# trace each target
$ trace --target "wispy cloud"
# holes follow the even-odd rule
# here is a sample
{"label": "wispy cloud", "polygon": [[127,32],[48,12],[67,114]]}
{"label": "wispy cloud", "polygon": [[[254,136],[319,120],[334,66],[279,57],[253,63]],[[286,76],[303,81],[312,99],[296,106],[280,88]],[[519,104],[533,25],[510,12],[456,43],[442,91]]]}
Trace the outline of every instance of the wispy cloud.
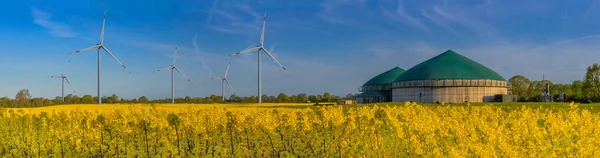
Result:
{"label": "wispy cloud", "polygon": [[54,21],[51,20],[52,14],[38,9],[34,7],[31,7],[32,11],[33,21],[34,23],[43,27],[49,30],[49,33],[57,36],[64,37],[74,37],[78,34],[72,31],[70,26],[62,22],[58,22]]}
{"label": "wispy cloud", "polygon": [[447,21],[443,19],[430,14],[430,13],[423,9],[422,11],[421,9],[421,15],[425,17],[433,23],[444,29],[445,29],[455,34],[455,35],[459,35],[461,34],[447,24]]}
{"label": "wispy cloud", "polygon": [[[226,33],[239,34],[248,34],[252,30],[256,30],[260,29],[260,24],[259,22],[262,18],[261,14],[253,9],[249,4],[234,2],[231,0],[215,0],[210,10],[205,24],[207,28],[217,31]],[[245,14],[237,14],[240,12]]]}
{"label": "wispy cloud", "polygon": [[492,4],[492,0],[483,0],[483,2],[479,4],[475,5],[475,8],[478,8],[488,6]]}
{"label": "wispy cloud", "polygon": [[[201,63],[203,68],[207,71],[209,76],[213,78],[212,71],[208,66],[202,56],[201,58]],[[194,51],[197,55],[201,55],[201,54],[198,47],[197,41],[197,37],[198,37],[196,33],[194,37],[194,38],[192,42],[192,43],[194,47]]]}
{"label": "wispy cloud", "polygon": [[500,41],[505,40],[499,32],[493,25],[489,24],[482,19],[478,19],[473,15],[479,14],[475,11],[464,11],[468,9],[461,7],[446,7],[438,5],[434,5],[430,10],[421,10],[422,15],[432,22],[438,26],[447,30],[457,35],[462,35],[464,34],[471,35],[480,39],[483,38],[487,40],[498,40]]}
{"label": "wispy cloud", "polygon": [[420,19],[409,14],[405,11],[404,0],[398,0],[397,2],[397,6],[395,12],[391,12],[386,9],[385,9],[383,5],[380,7],[382,11],[383,14],[387,17],[392,19],[399,20],[404,23],[421,29],[427,31],[429,31],[428,30],[427,26],[422,23]]}
{"label": "wispy cloud", "polygon": [[351,7],[356,7],[358,8],[354,8],[354,10],[355,14],[360,11],[356,9],[360,8],[366,4],[366,0],[328,0],[320,4],[320,10],[317,14],[318,17],[327,22],[341,25],[349,27],[361,27],[362,25],[352,20],[344,19],[348,16],[336,16],[336,14],[340,11],[346,11]]}

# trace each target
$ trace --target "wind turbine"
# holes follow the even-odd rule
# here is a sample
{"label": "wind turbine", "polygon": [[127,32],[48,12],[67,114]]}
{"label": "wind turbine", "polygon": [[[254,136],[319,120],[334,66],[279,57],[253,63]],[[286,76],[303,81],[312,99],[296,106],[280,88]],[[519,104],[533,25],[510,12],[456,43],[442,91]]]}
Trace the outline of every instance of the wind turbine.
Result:
{"label": "wind turbine", "polygon": [[234,95],[235,95],[235,92],[232,87],[227,78],[228,71],[230,66],[230,62],[229,62],[225,73],[223,77],[217,78],[210,78],[213,80],[220,79],[222,82],[222,101],[225,102],[224,89],[224,83],[226,82],[229,86]]}
{"label": "wind turbine", "polygon": [[102,24],[102,28],[100,36],[100,43],[90,47],[84,49],[69,53],[70,54],[75,54],[90,50],[97,49],[98,55],[97,53],[98,61],[97,82],[98,104],[101,104],[101,90],[100,69],[101,71],[100,62],[100,49],[103,49],[107,53],[115,60],[130,74],[132,73],[128,70],[127,70],[126,66],[119,61],[104,45],[103,43],[104,37],[104,32],[106,17],[106,9],[104,12],[104,19]]}
{"label": "wind turbine", "polygon": [[60,76],[49,76],[49,78],[60,78],[62,81],[62,98],[63,102],[65,101],[64,98],[64,85],[65,79],[73,91],[73,93],[76,93],[75,90],[70,83],[66,76],[67,72],[68,74],[68,68],[70,63],[70,59],[68,62],[68,63],[65,73]]}
{"label": "wind turbine", "polygon": [[258,104],[262,103],[262,99],[261,97],[262,93],[261,82],[261,55],[260,51],[262,50],[263,51],[280,66],[281,66],[284,71],[291,75],[291,74],[282,64],[278,62],[275,58],[269,51],[264,48],[264,38],[266,22],[266,13],[265,11],[264,15],[262,31],[260,41],[260,45],[259,45],[255,47],[244,50],[243,51],[234,53],[228,56],[232,56],[250,52],[257,51],[258,53]]}
{"label": "wind turbine", "polygon": [[176,103],[175,102],[174,91],[174,70],[175,70],[181,74],[188,82],[192,82],[176,67],[176,59],[177,47],[176,45],[173,60],[173,65],[163,68],[164,69],[155,70],[155,72],[158,72],[166,70],[171,69],[171,90],[172,104]]}

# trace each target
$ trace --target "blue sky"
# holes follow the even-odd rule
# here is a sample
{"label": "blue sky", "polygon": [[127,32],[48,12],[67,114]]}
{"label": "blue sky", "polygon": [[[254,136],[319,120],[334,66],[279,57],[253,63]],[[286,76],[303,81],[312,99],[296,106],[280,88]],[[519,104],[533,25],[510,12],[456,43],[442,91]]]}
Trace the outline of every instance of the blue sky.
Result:
{"label": "blue sky", "polygon": [[70,58],[71,64],[67,75],[78,95],[89,94],[96,95],[96,51],[90,51],[70,56],[66,53],[94,45],[99,42],[103,10],[107,10],[105,44],[134,74],[128,74],[107,53],[102,53],[102,95],[116,94],[128,98],[147,96],[151,98],[168,98],[170,94],[170,76],[168,72],[155,73],[151,71],[171,65],[174,46],[179,45],[178,66],[195,84],[190,84],[176,75],[176,97],[220,94],[220,82],[209,79],[223,75],[228,61],[232,63],[228,77],[238,95],[256,95],[257,54],[253,53],[232,57],[226,55],[257,45],[259,41],[263,10],[268,15],[265,45],[293,75],[289,76],[263,54],[263,93],[274,96],[281,92],[292,94],[329,92],[338,95],[356,93],[358,87],[372,77],[395,66],[407,69],[448,49],[454,50],[495,70],[505,78],[520,74],[537,81],[544,77],[558,83],[567,83],[583,78],[587,66],[600,61],[600,1],[566,1],[550,0],[541,2],[529,0],[428,1],[390,0],[373,1],[361,0],[330,0],[282,1],[275,0],[243,1],[220,0],[146,1],[137,0],[123,1],[104,0],[98,1],[64,1],[34,0],[30,1],[9,1],[0,6],[0,54],[0,73],[4,74],[0,79],[0,96],[13,97],[20,89],[28,88],[34,97],[54,97],[60,95],[60,80],[46,77],[50,75],[62,75]]}

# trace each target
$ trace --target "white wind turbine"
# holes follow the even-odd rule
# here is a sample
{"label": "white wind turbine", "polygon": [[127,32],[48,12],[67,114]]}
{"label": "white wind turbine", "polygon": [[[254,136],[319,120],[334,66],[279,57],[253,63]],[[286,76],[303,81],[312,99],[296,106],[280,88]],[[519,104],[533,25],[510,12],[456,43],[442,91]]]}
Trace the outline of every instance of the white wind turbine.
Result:
{"label": "white wind turbine", "polygon": [[227,78],[228,71],[230,67],[230,62],[229,62],[225,73],[223,77],[217,78],[212,78],[210,79],[215,80],[220,79],[222,82],[222,101],[225,102],[224,89],[224,83],[226,82],[229,86],[234,95],[235,95],[235,92],[232,87]]}
{"label": "white wind turbine", "polygon": [[258,104],[262,103],[262,99],[261,97],[262,93],[261,80],[261,60],[260,51],[262,50],[280,66],[281,66],[284,71],[291,75],[292,74],[288,71],[286,69],[282,64],[278,62],[275,58],[269,51],[264,48],[264,37],[265,33],[266,17],[266,11],[264,14],[263,24],[260,42],[260,45],[259,45],[255,47],[231,54],[228,56],[238,55],[244,53],[255,51],[259,52],[258,53]]}
{"label": "white wind turbine", "polygon": [[175,47],[175,50],[173,58],[173,65],[163,68],[164,69],[155,70],[155,72],[158,72],[171,69],[171,92],[172,104],[176,103],[175,102],[174,91],[174,70],[175,70],[181,74],[188,82],[192,82],[176,67],[176,59],[177,47]]}
{"label": "white wind turbine", "polygon": [[65,79],[66,81],[69,85],[73,91],[73,93],[76,93],[75,90],[70,83],[66,76],[67,72],[68,74],[68,68],[70,63],[70,59],[68,62],[68,63],[65,73],[60,76],[49,76],[49,78],[60,78],[62,81],[62,98],[63,102],[65,101],[64,98],[64,85]]}
{"label": "white wind turbine", "polygon": [[97,77],[98,77],[97,81],[98,104],[101,104],[101,91],[100,72],[100,68],[101,70],[100,63],[100,49],[103,49],[107,53],[115,60],[130,74],[132,73],[128,70],[127,70],[126,66],[119,61],[104,45],[103,43],[104,37],[104,32],[106,17],[106,9],[104,12],[104,19],[102,24],[102,28],[100,36],[100,43],[90,47],[84,49],[69,53],[70,54],[75,54],[86,51],[90,50],[97,49],[98,55],[97,53],[98,65]]}

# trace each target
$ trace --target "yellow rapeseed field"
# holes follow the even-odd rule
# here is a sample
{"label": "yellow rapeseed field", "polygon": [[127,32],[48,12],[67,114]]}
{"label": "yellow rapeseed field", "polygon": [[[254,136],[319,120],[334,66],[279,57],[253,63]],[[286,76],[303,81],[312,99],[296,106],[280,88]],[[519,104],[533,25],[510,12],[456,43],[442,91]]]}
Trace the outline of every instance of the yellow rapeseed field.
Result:
{"label": "yellow rapeseed field", "polygon": [[95,112],[113,112],[116,110],[148,110],[154,108],[160,110],[164,110],[174,112],[184,111],[189,108],[236,108],[259,107],[309,107],[313,104],[301,103],[273,103],[251,104],[220,104],[216,103],[214,104],[74,104],[51,106],[44,107],[26,108],[7,108],[14,110],[22,110],[26,113],[31,114],[39,114],[42,112],[50,113],[55,112],[62,112],[60,111],[68,112],[73,110],[77,110]]}
{"label": "yellow rapeseed field", "polygon": [[421,105],[414,103],[389,103],[391,104],[312,107],[305,105],[274,105],[215,104],[171,105],[167,104],[147,105],[69,105],[43,108],[17,109],[0,109],[0,143],[0,156],[13,157],[219,157],[442,157],[600,157],[600,114],[580,107],[575,104],[559,104],[560,108],[546,108],[538,106],[507,106],[485,105],[481,106]]}

